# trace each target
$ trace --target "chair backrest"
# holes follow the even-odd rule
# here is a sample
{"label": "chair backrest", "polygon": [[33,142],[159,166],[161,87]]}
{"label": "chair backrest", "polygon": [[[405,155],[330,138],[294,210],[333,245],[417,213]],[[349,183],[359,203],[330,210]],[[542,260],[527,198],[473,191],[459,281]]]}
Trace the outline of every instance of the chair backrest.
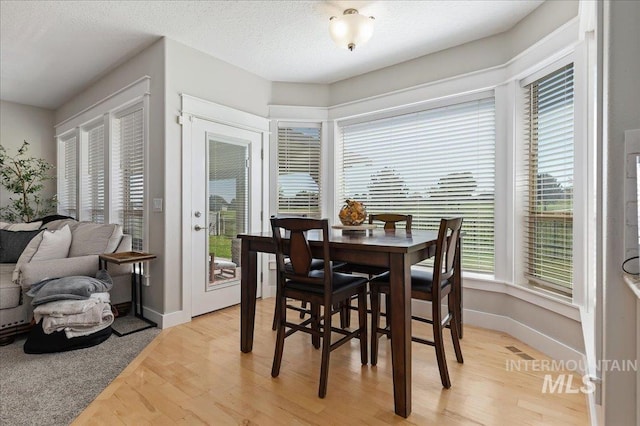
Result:
{"label": "chair backrest", "polygon": [[[314,219],[298,217],[291,217],[283,218],[271,217],[271,224],[276,250],[276,256],[278,275],[278,285],[284,285],[287,279],[331,288],[332,275],[329,248],[328,219]],[[324,278],[309,277],[313,258],[307,235],[307,231],[321,231],[324,265]],[[289,259],[289,267],[285,267],[285,258]]]}
{"label": "chair backrest", "polygon": [[448,284],[452,284],[455,270],[454,266],[459,254],[459,244],[460,234],[463,218],[455,218],[445,219],[441,219],[436,247],[434,263],[432,293],[434,300],[438,300],[435,296],[439,295],[443,281],[447,280]]}
{"label": "chair backrest", "polygon": [[369,214],[369,224],[373,224],[375,220],[385,222],[384,229],[387,230],[396,230],[396,223],[404,221],[405,223],[405,228],[406,232],[410,232],[412,227],[412,215],[395,214],[388,213],[384,213],[380,214]]}

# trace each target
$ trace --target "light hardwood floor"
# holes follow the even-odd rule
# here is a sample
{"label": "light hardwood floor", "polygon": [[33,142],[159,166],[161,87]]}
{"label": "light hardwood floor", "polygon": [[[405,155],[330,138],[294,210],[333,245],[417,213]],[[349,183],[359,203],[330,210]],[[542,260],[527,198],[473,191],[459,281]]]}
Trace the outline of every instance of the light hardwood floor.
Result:
{"label": "light hardwood floor", "polygon": [[[407,420],[394,415],[390,346],[385,337],[381,338],[378,366],[361,366],[357,340],[348,343],[331,354],[327,397],[323,400],[317,397],[321,352],[312,348],[309,335],[298,333],[286,339],[280,376],[274,379],[270,375],[276,333],[271,330],[274,298],[257,301],[255,342],[252,354],[242,354],[239,347],[239,323],[240,311],[238,306],[196,318],[192,322],[165,330],[118,376],[72,424],[139,425],[209,424],[214,425],[379,425],[396,424],[443,425],[588,425],[586,397],[580,393],[542,393],[545,372],[529,371],[507,371],[508,360],[524,360],[506,347],[514,346],[538,361],[548,357],[506,334],[465,325],[464,338],[461,342],[465,364],[456,363],[449,335],[444,336],[448,344],[447,357],[452,384],[449,390],[442,389],[433,347],[413,343],[413,412]],[[427,330],[414,322],[414,334]],[[576,376],[573,383],[582,384]]]}

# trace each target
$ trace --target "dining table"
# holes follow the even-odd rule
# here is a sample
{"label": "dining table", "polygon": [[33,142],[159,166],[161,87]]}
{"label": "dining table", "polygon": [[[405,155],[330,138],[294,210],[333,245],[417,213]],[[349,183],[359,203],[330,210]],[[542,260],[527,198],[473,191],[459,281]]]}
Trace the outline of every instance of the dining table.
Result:
{"label": "dining table", "polygon": [[[345,232],[331,229],[329,247],[331,261],[346,262],[387,268],[390,272],[390,294],[389,301],[392,313],[390,321],[393,381],[395,413],[405,418],[412,413],[412,370],[411,281],[411,266],[430,257],[434,256],[438,232],[429,230],[415,230],[411,231],[374,229],[358,232]],[[250,353],[253,347],[254,325],[258,279],[257,268],[257,253],[275,253],[276,247],[270,232],[238,234],[241,244],[241,352]],[[454,308],[459,319],[459,332],[462,337],[462,289],[460,269],[461,248],[460,246],[454,266],[456,270],[453,291],[456,302]],[[307,236],[312,254],[316,258],[322,258],[321,235],[310,232]]]}

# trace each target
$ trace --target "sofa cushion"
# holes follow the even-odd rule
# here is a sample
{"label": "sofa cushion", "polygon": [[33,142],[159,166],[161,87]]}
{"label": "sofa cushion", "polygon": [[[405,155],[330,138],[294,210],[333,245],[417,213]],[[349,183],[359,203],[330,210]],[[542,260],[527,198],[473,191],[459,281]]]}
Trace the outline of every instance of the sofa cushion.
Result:
{"label": "sofa cushion", "polygon": [[26,231],[20,231],[0,230],[0,263],[16,263],[25,248],[33,238],[41,232],[40,230]]}
{"label": "sofa cushion", "polygon": [[20,297],[21,287],[11,281],[11,276],[13,269],[13,264],[0,264],[0,309],[10,309],[20,305]]}
{"label": "sofa cushion", "polygon": [[72,234],[69,226],[65,225],[62,229],[56,230],[44,230],[42,234],[42,240],[37,250],[30,261],[60,259],[67,257],[72,240]]}
{"label": "sofa cushion", "polygon": [[115,251],[122,237],[123,233],[121,225],[115,224],[101,224],[89,222],[78,222],[72,230],[72,240],[69,252],[68,257],[73,257],[106,253],[111,253]]}

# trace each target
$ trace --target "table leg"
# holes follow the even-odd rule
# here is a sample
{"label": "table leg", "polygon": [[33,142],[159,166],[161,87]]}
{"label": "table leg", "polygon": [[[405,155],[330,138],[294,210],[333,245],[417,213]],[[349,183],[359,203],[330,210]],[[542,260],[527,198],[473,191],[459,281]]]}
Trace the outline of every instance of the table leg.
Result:
{"label": "table leg", "polygon": [[252,351],[254,331],[255,314],[257,287],[257,252],[249,250],[249,242],[243,240],[241,247],[241,342],[241,351],[247,353]]}
{"label": "table leg", "polygon": [[393,253],[390,259],[390,289],[391,319],[391,335],[394,393],[395,413],[405,418],[410,415],[412,409],[411,405],[412,395],[411,391],[412,383],[412,366],[411,339],[412,335],[411,318],[411,295],[410,272],[410,263],[405,255]]}
{"label": "table leg", "polygon": [[[139,294],[138,296],[139,310],[140,317],[142,318],[144,317],[143,312],[143,291],[142,287],[143,281],[143,265],[141,261],[139,264],[138,262],[138,272],[136,275],[135,273],[136,277],[137,290]],[[134,267],[134,274],[135,272],[135,265]]]}

